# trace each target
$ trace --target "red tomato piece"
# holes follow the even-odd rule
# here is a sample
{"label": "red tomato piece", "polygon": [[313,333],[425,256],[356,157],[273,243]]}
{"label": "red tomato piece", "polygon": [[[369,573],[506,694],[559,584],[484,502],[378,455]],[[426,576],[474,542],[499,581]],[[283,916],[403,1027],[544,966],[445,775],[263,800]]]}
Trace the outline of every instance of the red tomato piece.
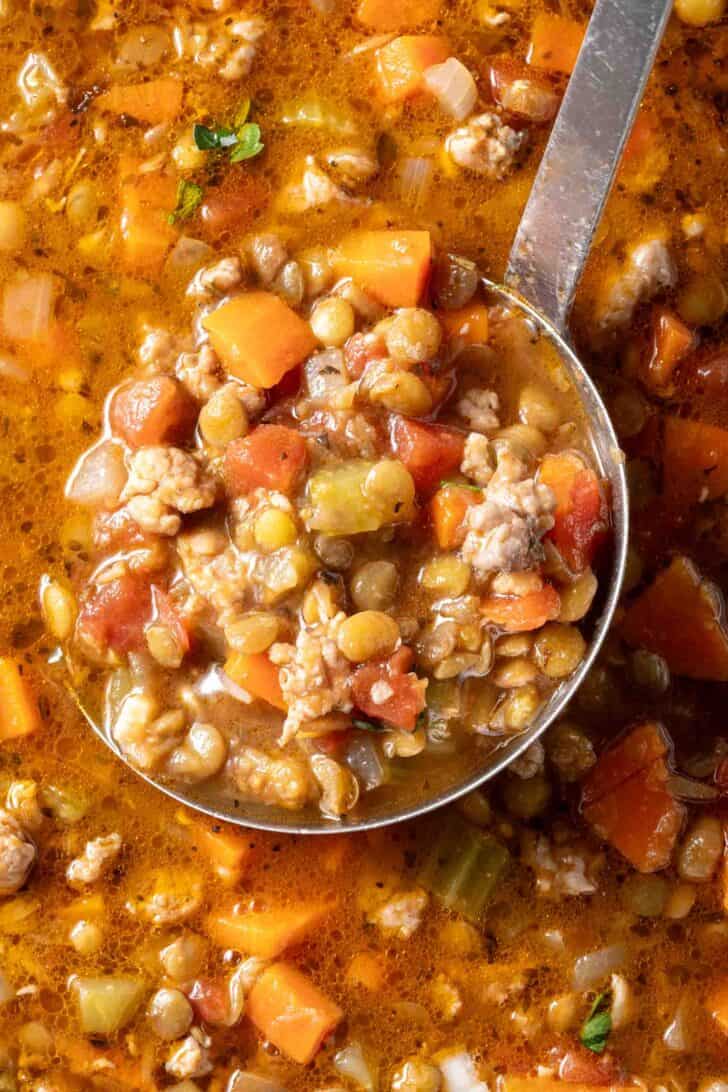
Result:
{"label": "red tomato piece", "polygon": [[553,541],[567,565],[575,572],[580,572],[592,564],[598,549],[607,537],[609,526],[609,511],[601,484],[595,473],[576,455],[562,453],[557,455],[545,455],[540,472],[540,480],[552,489],[556,497],[555,521],[554,526],[547,536]]}
{"label": "red tomato piece", "polygon": [[387,354],[386,346],[383,341],[377,334],[358,332],[350,337],[344,347],[344,354],[347,371],[353,380],[360,379],[368,364],[374,360],[386,358]]}
{"label": "red tomato piece", "polygon": [[109,413],[109,421],[112,432],[133,448],[158,444],[183,444],[191,438],[197,416],[197,406],[194,400],[178,381],[168,376],[154,376],[121,387],[112,398]]}
{"label": "red tomato piece", "polygon": [[[403,647],[388,659],[368,663],[360,667],[354,672],[352,680],[352,693],[356,706],[366,715],[405,730],[415,730],[418,715],[425,708],[425,681],[409,670],[413,657],[410,648]],[[394,693],[383,703],[375,703],[371,696],[372,685],[381,681],[387,682]]]}
{"label": "red tomato piece", "polygon": [[172,632],[179,647],[185,654],[190,650],[190,634],[183,617],[176,608],[173,600],[166,592],[157,585],[152,585],[152,603],[154,611],[153,621],[158,622]]}
{"label": "red tomato piece", "polygon": [[226,1024],[229,1014],[229,1003],[228,992],[224,983],[220,980],[209,978],[200,978],[195,981],[187,993],[187,997],[198,1019],[206,1024],[214,1026],[222,1026]]}
{"label": "red tomato piece", "polygon": [[110,649],[120,654],[138,650],[144,646],[144,629],[150,618],[151,610],[151,591],[148,578],[137,574],[127,573],[117,579],[91,588],[80,608],[77,625],[79,636],[101,654]]}
{"label": "red tomato piece", "polygon": [[243,495],[259,487],[276,490],[288,494],[293,491],[308,462],[308,453],[305,439],[295,430],[282,425],[264,424],[254,429],[248,436],[229,445],[224,458],[224,475],[226,487],[229,493],[235,496]]}
{"label": "red tomato piece", "polygon": [[596,1055],[585,1048],[574,1046],[560,1056],[558,1072],[559,1078],[565,1082],[587,1086],[620,1086],[624,1079],[624,1070],[616,1058],[609,1054]]}
{"label": "red tomato piece", "polygon": [[501,596],[493,595],[485,597],[480,605],[485,620],[498,626],[506,632],[513,633],[529,632],[539,628],[558,617],[561,605],[560,597],[553,585],[545,582],[541,589],[521,596]]}
{"label": "red tomato piece", "polygon": [[243,170],[232,170],[225,173],[224,180],[220,185],[207,191],[205,198],[200,206],[198,215],[204,229],[202,233],[207,239],[215,241],[229,234],[247,229],[252,225],[257,214],[269,203],[269,189],[265,182],[257,176]]}
{"label": "red tomato piece", "polygon": [[400,416],[393,418],[390,432],[392,449],[395,455],[408,469],[419,491],[429,493],[446,477],[459,469],[463,456],[465,437],[463,433],[440,425],[425,425]]}

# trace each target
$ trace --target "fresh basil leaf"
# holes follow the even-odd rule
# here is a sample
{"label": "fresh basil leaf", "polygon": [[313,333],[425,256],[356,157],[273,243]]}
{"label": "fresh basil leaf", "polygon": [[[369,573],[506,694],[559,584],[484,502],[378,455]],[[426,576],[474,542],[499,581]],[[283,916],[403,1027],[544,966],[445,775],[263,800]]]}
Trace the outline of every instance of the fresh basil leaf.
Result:
{"label": "fresh basil leaf", "polygon": [[609,1010],[610,998],[608,994],[604,993],[598,995],[592,1006],[588,1016],[581,1029],[580,1036],[580,1041],[586,1048],[595,1053],[600,1054],[604,1052],[608,1037],[612,1029],[612,1018]]}
{"label": "fresh basil leaf", "polygon": [[177,187],[175,210],[169,214],[167,221],[171,224],[188,219],[196,210],[202,201],[203,195],[203,188],[192,181],[180,180]]}
{"label": "fresh basil leaf", "polygon": [[203,125],[196,124],[193,128],[193,139],[197,148],[201,150],[218,150],[234,146],[238,143],[238,139],[234,131],[226,127],[211,128]]}
{"label": "fresh basil leaf", "polygon": [[244,125],[248,118],[251,106],[251,101],[249,97],[243,100],[240,105],[234,116],[233,123],[233,127],[236,131]]}
{"label": "fresh basil leaf", "polygon": [[382,724],[377,722],[364,720],[354,719],[353,724],[357,729],[374,732],[383,732],[387,730]]}
{"label": "fresh basil leaf", "polygon": [[263,150],[264,146],[260,139],[261,135],[260,127],[254,123],[247,123],[238,129],[237,134],[238,142],[230,156],[230,161],[234,163],[243,161],[255,157]]}
{"label": "fresh basil leaf", "polygon": [[448,486],[452,486],[469,490],[478,493],[482,493],[482,487],[474,485],[470,483],[446,479],[440,480],[440,487],[443,488]]}

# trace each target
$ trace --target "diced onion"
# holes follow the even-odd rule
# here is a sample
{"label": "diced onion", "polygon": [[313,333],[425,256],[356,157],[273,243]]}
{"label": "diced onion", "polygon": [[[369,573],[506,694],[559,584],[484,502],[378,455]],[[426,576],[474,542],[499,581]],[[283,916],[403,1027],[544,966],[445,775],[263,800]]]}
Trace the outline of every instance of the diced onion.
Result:
{"label": "diced onion", "polygon": [[232,1073],[226,1086],[225,1092],[288,1092],[279,1082],[252,1072],[237,1070]]}
{"label": "diced onion", "polygon": [[109,441],[105,441],[87,451],[77,464],[66,486],[66,494],[69,500],[84,506],[113,508],[117,503],[121,492],[126,482],[127,474],[124,463],[123,451],[119,445]]}
{"label": "diced onion", "polygon": [[423,207],[428,197],[432,183],[434,168],[431,159],[420,157],[411,157],[403,160],[399,174],[399,188],[401,200],[407,205],[416,210]]}
{"label": "diced onion", "polygon": [[282,123],[289,126],[319,129],[330,131],[340,136],[351,136],[357,134],[357,126],[351,115],[342,108],[320,97],[316,92],[310,91],[285,105],[281,118]]}
{"label": "diced onion", "polygon": [[334,1056],[334,1067],[338,1073],[350,1079],[366,1092],[374,1092],[376,1085],[376,1076],[366,1060],[360,1044],[356,1042],[351,1042]]}
{"label": "diced onion", "polygon": [[675,1052],[681,1052],[688,1049],[689,1037],[687,1022],[687,1015],[686,1008],[682,1000],[678,1005],[673,1019],[663,1034],[663,1041],[668,1050]]}
{"label": "diced onion", "polygon": [[347,748],[346,757],[347,763],[356,776],[361,785],[368,791],[380,786],[386,781],[386,771],[377,746],[371,739],[361,738],[351,742]]}
{"label": "diced onion", "polygon": [[439,1066],[444,1079],[443,1092],[489,1092],[487,1084],[479,1079],[475,1063],[470,1054],[464,1051],[450,1055],[439,1062]]}
{"label": "diced onion", "polygon": [[2,322],[4,332],[10,339],[20,341],[37,341],[46,339],[49,334],[59,288],[58,279],[51,274],[40,273],[10,281],[5,287],[3,295]]}
{"label": "diced onion", "polygon": [[626,947],[620,943],[585,954],[575,961],[573,975],[573,988],[581,992],[595,987],[601,983],[613,973],[621,968],[627,957]]}
{"label": "diced onion", "polygon": [[477,99],[477,89],[474,78],[466,66],[453,56],[442,63],[432,66],[424,72],[424,84],[437,99],[441,107],[456,120],[464,120],[474,109]]}

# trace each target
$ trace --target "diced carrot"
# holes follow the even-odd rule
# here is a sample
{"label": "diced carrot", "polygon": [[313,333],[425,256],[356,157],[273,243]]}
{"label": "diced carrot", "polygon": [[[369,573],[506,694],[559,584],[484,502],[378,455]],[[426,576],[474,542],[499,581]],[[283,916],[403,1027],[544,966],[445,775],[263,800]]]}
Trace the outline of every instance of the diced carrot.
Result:
{"label": "diced carrot", "polygon": [[224,666],[225,673],[237,684],[254,696],[285,712],[286,708],[280,685],[278,667],[274,665],[265,653],[251,654],[233,653],[227,660]]}
{"label": "diced carrot", "polygon": [[316,348],[316,341],[309,325],[276,294],[264,292],[252,292],[235,297],[203,318],[203,325],[208,332],[213,346],[229,373],[255,386],[267,389],[277,384],[288,371],[301,363]]}
{"label": "diced carrot", "polygon": [[621,635],[630,646],[644,648],[663,656],[673,674],[699,679],[728,681],[728,635],[724,623],[724,606],[721,594],[715,585],[703,579],[691,561],[683,556],[677,556],[627,608],[620,625]]}
{"label": "diced carrot", "polygon": [[182,811],[178,815],[178,820],[187,827],[194,843],[208,860],[213,870],[224,883],[230,885],[238,883],[255,850],[250,837],[219,822],[208,822],[197,817],[192,817],[188,812]]}
{"label": "diced carrot", "polygon": [[561,602],[559,594],[551,584],[544,582],[543,587],[537,591],[530,592],[522,596],[487,596],[481,600],[481,612],[485,620],[510,633],[528,632],[539,628],[548,622],[557,618],[560,610]]}
{"label": "diced carrot", "polygon": [[42,724],[36,698],[26,676],[22,674],[18,662],[10,657],[0,657],[0,742],[27,736],[38,730]]}
{"label": "diced carrot", "polygon": [[397,415],[391,422],[391,443],[394,454],[407,467],[419,492],[430,492],[441,480],[459,469],[463,456],[465,437],[462,432],[439,425],[426,425]]}
{"label": "diced carrot", "polygon": [[[357,708],[368,716],[408,731],[415,730],[418,715],[425,707],[426,682],[408,670],[412,662],[412,651],[404,645],[389,659],[367,663],[356,669],[352,677],[352,695]],[[376,703],[371,695],[373,684],[385,680],[392,692],[385,702]]]}
{"label": "diced carrot", "polygon": [[380,33],[399,30],[406,26],[417,26],[436,20],[440,14],[441,0],[360,0],[356,13],[359,21],[371,29]]}
{"label": "diced carrot", "polygon": [[652,343],[643,378],[646,386],[659,393],[669,386],[676,368],[694,346],[696,342],[695,334],[672,312],[662,307],[654,307],[652,319]]}
{"label": "diced carrot", "polygon": [[706,1007],[709,1013],[720,1029],[726,1035],[728,1035],[728,979],[723,978],[719,981],[717,985],[710,990],[707,998]]}
{"label": "diced carrot", "polygon": [[438,312],[438,317],[448,339],[457,339],[461,345],[468,346],[487,343],[489,334],[489,316],[488,309],[484,304],[474,303],[458,310]]}
{"label": "diced carrot", "polygon": [[234,496],[244,495],[259,487],[290,494],[294,489],[307,465],[308,457],[306,442],[302,435],[295,430],[281,425],[263,424],[254,429],[249,435],[230,444],[226,451],[224,461],[224,478],[227,491]]}
{"label": "diced carrot", "polygon": [[123,183],[121,190],[121,213],[120,224],[122,260],[126,268],[135,272],[153,274],[161,269],[168,251],[176,240],[178,232],[167,220],[176,203],[176,183],[173,177],[157,173],[139,175]]}
{"label": "diced carrot", "polygon": [[468,509],[480,503],[483,498],[482,491],[455,484],[447,484],[438,489],[430,501],[430,510],[436,539],[441,549],[450,550],[458,548],[464,540],[466,532],[463,523]]}
{"label": "diced carrot", "polygon": [[703,422],[668,415],[664,419],[663,448],[663,476],[665,497],[673,505],[687,507],[695,503],[721,498],[728,490],[728,430]]}
{"label": "diced carrot", "polygon": [[260,174],[246,171],[227,171],[220,184],[207,189],[198,211],[197,218],[201,226],[201,235],[212,241],[217,241],[233,232],[243,232],[253,225],[256,215],[268,204],[270,192],[267,182]]}
{"label": "diced carrot", "polygon": [[125,115],[152,125],[173,121],[177,118],[181,110],[183,94],[183,85],[181,81],[172,77],[131,85],[114,85],[95,100],[102,110],[118,115]]}
{"label": "diced carrot", "polygon": [[554,514],[554,526],[548,535],[569,567],[573,572],[580,572],[591,565],[599,548],[608,535],[609,523],[609,513],[603,489],[595,473],[576,455],[568,453],[546,454],[543,460],[539,474],[540,481],[549,486],[556,496],[556,508]]}
{"label": "diced carrot", "polygon": [[120,388],[112,399],[109,411],[109,422],[112,432],[122,438],[131,448],[159,444],[184,444],[192,434],[197,416],[197,404],[181,384],[171,377],[160,375],[136,381]]}
{"label": "diced carrot", "polygon": [[363,988],[375,994],[383,987],[385,975],[381,957],[372,952],[363,951],[356,954],[352,959],[346,973],[346,982],[350,986]]}
{"label": "diced carrot", "polygon": [[343,1011],[319,990],[311,981],[296,968],[286,963],[276,963],[264,971],[251,990],[246,1003],[246,1013],[262,1035],[288,1057],[301,1064],[308,1064],[314,1057],[324,1041],[343,1019]]}
{"label": "diced carrot", "polygon": [[265,910],[250,910],[237,913],[233,910],[213,913],[207,918],[207,931],[215,943],[251,956],[267,959],[275,959],[289,948],[300,943],[316,930],[333,908],[332,904],[317,903]]}
{"label": "diced carrot", "polygon": [[416,307],[425,293],[432,265],[432,243],[429,231],[403,231],[374,230],[355,232],[345,237],[331,256],[332,265],[337,277],[349,277],[385,307]]}
{"label": "diced carrot", "polygon": [[379,88],[382,99],[387,103],[402,102],[416,95],[424,90],[423,74],[430,67],[446,60],[450,52],[448,45],[442,37],[423,35],[405,35],[396,38],[379,49],[376,54],[376,66]]}
{"label": "diced carrot", "polygon": [[534,20],[527,57],[527,62],[533,67],[549,71],[570,74],[574,69],[586,29],[583,25],[564,17],[549,13],[539,13]]}
{"label": "diced carrot", "polygon": [[647,723],[637,727],[602,755],[583,784],[582,813],[599,835],[615,847],[641,872],[653,872],[666,866],[669,862],[684,819],[685,809],[674,797],[667,784],[670,771],[668,763],[669,743],[662,727],[655,723]]}

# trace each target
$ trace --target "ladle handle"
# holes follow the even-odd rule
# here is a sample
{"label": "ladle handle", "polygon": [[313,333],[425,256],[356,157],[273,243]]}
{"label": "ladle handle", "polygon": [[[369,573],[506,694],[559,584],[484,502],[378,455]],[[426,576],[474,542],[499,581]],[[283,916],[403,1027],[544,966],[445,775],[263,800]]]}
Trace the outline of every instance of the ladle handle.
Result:
{"label": "ladle handle", "polygon": [[529,300],[559,331],[564,332],[576,289],[597,227],[672,8],[672,0],[597,0],[573,74],[546,148],[514,240],[504,282]]}

